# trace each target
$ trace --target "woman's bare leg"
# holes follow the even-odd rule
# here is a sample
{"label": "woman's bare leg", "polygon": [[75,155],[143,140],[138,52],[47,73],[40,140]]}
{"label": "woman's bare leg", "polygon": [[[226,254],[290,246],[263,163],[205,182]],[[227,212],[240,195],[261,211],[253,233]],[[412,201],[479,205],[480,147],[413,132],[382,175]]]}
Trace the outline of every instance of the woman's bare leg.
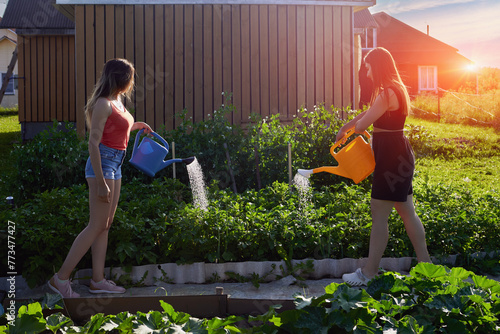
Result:
{"label": "woman's bare leg", "polygon": [[371,198],[372,227],[370,237],[369,254],[367,262],[363,268],[362,271],[365,276],[370,278],[378,274],[379,265],[388,242],[389,233],[388,230],[388,218],[392,211],[395,202],[375,199]]}
{"label": "woman's bare leg", "polygon": [[403,220],[406,231],[415,250],[417,257],[418,262],[431,262],[431,260],[427,248],[425,237],[425,230],[417,214],[416,214],[412,195],[408,195],[408,198],[406,202],[396,202],[395,207],[397,211]]}
{"label": "woman's bare leg", "polygon": [[[107,230],[107,225],[110,211],[113,202],[107,203],[99,200],[97,196],[97,182],[95,178],[89,178],[87,179],[89,186],[89,197],[90,217],[88,226],[81,232],[74,241],[68,254],[63,264],[58,272],[59,279],[64,280],[68,279],[74,269],[100,234]],[[115,180],[106,180],[109,188],[113,192]]]}
{"label": "woman's bare leg", "polygon": [[121,187],[121,179],[119,179],[114,181],[114,186],[112,189],[111,184],[107,184],[110,188],[111,192],[111,197],[109,209],[107,219],[106,227],[97,237],[93,243],[91,247],[92,251],[92,265],[93,271],[92,277],[95,282],[100,282],[104,278],[104,274],[105,262],[108,240],[108,236],[109,230],[112,224],[118,203]]}

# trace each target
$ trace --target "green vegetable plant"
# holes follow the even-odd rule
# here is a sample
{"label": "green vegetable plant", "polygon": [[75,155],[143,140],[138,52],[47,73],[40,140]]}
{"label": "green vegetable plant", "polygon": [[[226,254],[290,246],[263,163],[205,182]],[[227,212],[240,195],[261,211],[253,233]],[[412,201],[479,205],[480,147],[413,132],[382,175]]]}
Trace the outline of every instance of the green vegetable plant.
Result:
{"label": "green vegetable plant", "polygon": [[19,201],[30,197],[34,194],[60,187],[65,187],[84,183],[84,169],[88,154],[87,142],[78,136],[73,126],[69,122],[62,125],[55,121],[51,127],[39,133],[32,141],[17,145],[12,151],[12,157],[16,162],[15,170],[16,174],[11,181],[16,182],[11,185],[14,197]]}
{"label": "green vegetable plant", "polygon": [[[192,317],[186,313],[175,311],[171,305],[160,300],[162,311],[139,312],[132,314],[125,312],[114,315],[95,314],[84,325],[77,325],[70,319],[60,313],[54,313],[49,316],[44,316],[42,306],[37,302],[19,308],[13,325],[8,323],[0,328],[4,333],[41,333],[47,330],[54,332],[73,333],[189,333],[351,333],[492,333],[500,331],[500,283],[475,274],[462,268],[449,268],[426,263],[419,263],[411,271],[408,277],[392,272],[387,272],[371,280],[366,289],[353,288],[345,283],[341,284],[333,283],[325,287],[325,294],[315,297],[296,296],[295,309],[280,312],[279,306],[271,306],[267,312],[261,315],[244,317],[230,315],[226,318],[200,319]],[[239,327],[243,322],[251,325]]]}
{"label": "green vegetable plant", "polygon": [[391,272],[387,272],[370,281],[366,289],[352,288],[345,284],[333,283],[325,288],[325,296],[307,298],[300,295],[296,300],[296,309],[283,312],[279,315],[274,308],[262,316],[250,317],[250,321],[263,321],[267,323],[260,328],[263,332],[270,333],[274,330],[285,333],[386,333],[391,332],[406,333],[491,333],[500,331],[500,284],[483,276],[478,276],[462,268],[450,268],[424,263],[420,263],[412,269],[408,277]]}
{"label": "green vegetable plant", "polygon": [[[251,261],[286,261],[282,272],[297,273],[291,264],[293,260],[335,258],[358,258],[367,256],[371,222],[368,191],[361,185],[338,184],[312,191],[311,205],[301,209],[298,194],[288,183],[277,182],[258,191],[248,190],[240,194],[213,186],[209,187],[210,205],[206,212],[192,207],[189,188],[178,181],[167,179],[158,179],[148,185],[134,179],[122,189],[122,196],[109,237],[109,246],[114,252],[108,252],[106,266],[127,267],[149,264],[206,262],[211,263]],[[18,269],[32,286],[44,283],[61,264],[71,242],[88,223],[88,191],[86,186],[74,186],[45,192],[34,196],[33,200],[15,209],[0,210],[0,220],[16,222],[16,254],[21,260]],[[466,257],[477,252],[489,252],[498,250],[496,239],[490,236],[500,234],[500,197],[493,192],[474,196],[466,190],[431,184],[419,178],[414,184],[417,212],[426,229],[426,238],[431,256],[438,257],[459,254]],[[415,256],[400,216],[394,213],[389,217],[390,237],[384,257]],[[78,268],[91,268],[90,256],[85,256]],[[493,273],[495,265],[481,267]],[[301,268],[306,275],[309,269]]]}

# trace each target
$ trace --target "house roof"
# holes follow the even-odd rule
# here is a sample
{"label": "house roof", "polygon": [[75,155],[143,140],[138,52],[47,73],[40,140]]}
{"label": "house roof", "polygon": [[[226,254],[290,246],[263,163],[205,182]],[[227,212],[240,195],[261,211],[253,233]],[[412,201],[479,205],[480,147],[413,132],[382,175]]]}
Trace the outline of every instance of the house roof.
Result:
{"label": "house roof", "polygon": [[368,9],[364,9],[362,10],[354,13],[354,27],[357,28],[376,28],[378,27],[377,23],[373,17]]}
{"label": "house roof", "polygon": [[410,26],[383,12],[380,12],[372,15],[374,19],[378,24],[379,28],[379,38],[387,37],[387,42],[396,45],[405,50],[409,51],[435,50],[446,49],[455,51],[459,50],[426,34]]}
{"label": "house roof", "polygon": [[2,36],[1,38],[0,36],[0,42],[4,41],[5,40],[12,42],[13,44],[17,44],[17,41],[14,40],[6,36]]}
{"label": "house roof", "polygon": [[398,63],[421,63],[427,60],[442,60],[443,62],[449,60],[450,55],[454,57],[454,61],[472,62],[458,53],[458,49],[428,35],[410,26],[383,12],[373,14],[373,18],[378,23],[378,44],[384,47],[390,51]]}
{"label": "house roof", "polygon": [[327,5],[350,6],[359,6],[366,7],[376,5],[376,0],[57,0],[57,4],[66,5],[95,4],[99,4],[104,5],[108,4],[115,5],[131,5],[154,4],[289,4],[306,5],[310,4],[315,5]]}
{"label": "house roof", "polygon": [[74,22],[70,20],[58,11],[54,6],[56,0],[9,0],[2,20],[0,23],[0,28],[35,29],[74,29]]}
{"label": "house roof", "polygon": [[376,0],[53,0],[57,9],[67,17],[73,19],[74,17],[74,13],[75,5],[139,5],[152,4],[156,5],[169,4],[182,4],[186,5],[199,4],[205,5],[210,4],[261,4],[284,5],[312,5],[335,6],[353,6],[355,11],[362,9],[367,8],[376,4]]}

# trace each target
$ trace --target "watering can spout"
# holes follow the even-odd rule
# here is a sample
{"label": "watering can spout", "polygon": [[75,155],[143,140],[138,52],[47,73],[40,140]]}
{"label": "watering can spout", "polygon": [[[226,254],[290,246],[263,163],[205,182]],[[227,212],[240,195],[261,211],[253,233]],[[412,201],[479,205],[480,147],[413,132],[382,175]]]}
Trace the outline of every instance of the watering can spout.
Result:
{"label": "watering can spout", "polygon": [[315,173],[326,172],[344,177],[349,178],[351,178],[351,174],[349,173],[343,168],[339,166],[324,166],[322,167],[316,168],[312,170],[314,174]]}
{"label": "watering can spout", "polygon": [[182,159],[180,158],[172,159],[164,161],[163,162],[161,169],[162,169],[174,163],[183,163],[187,165],[191,164],[194,160],[195,158],[194,156],[192,157]]}
{"label": "watering can spout", "polygon": [[182,163],[185,163],[187,165],[191,164],[195,159],[194,155],[193,157],[189,157],[189,158],[182,159]]}
{"label": "watering can spout", "polygon": [[311,170],[303,169],[298,169],[298,174],[304,177],[308,178],[314,173],[313,170],[309,169]]}

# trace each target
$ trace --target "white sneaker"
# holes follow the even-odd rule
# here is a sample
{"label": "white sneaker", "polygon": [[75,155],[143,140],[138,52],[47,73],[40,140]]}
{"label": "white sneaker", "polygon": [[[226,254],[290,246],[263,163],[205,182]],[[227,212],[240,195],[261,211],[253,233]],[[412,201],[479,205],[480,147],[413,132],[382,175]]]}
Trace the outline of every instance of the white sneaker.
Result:
{"label": "white sneaker", "polygon": [[371,279],[368,279],[362,272],[361,268],[358,268],[354,273],[344,274],[342,278],[346,284],[347,282],[349,285],[357,287],[358,286],[366,286]]}

